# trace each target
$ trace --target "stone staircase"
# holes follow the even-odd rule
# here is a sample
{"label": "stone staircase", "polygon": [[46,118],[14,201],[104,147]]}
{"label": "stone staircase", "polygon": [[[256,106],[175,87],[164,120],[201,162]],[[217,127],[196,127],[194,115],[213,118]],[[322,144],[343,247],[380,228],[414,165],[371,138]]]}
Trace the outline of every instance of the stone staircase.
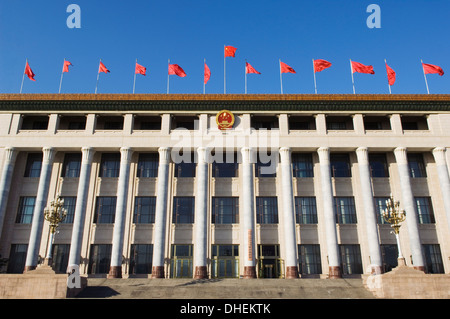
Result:
{"label": "stone staircase", "polygon": [[158,279],[136,278],[120,279],[88,278],[88,286],[76,298],[152,299],[375,299],[374,295],[364,287],[363,279],[299,279],[295,280],[277,279],[256,279],[252,280],[240,279],[207,279],[203,280],[183,279]]}

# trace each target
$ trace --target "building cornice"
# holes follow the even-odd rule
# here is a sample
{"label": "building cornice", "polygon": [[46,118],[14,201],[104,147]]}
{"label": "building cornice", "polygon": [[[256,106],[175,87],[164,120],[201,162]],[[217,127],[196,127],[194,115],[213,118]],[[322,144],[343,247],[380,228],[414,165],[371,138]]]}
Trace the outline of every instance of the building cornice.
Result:
{"label": "building cornice", "polygon": [[225,109],[236,112],[241,111],[312,111],[316,112],[325,111],[372,111],[387,112],[398,111],[435,112],[450,111],[450,95],[445,94],[433,95],[409,94],[397,94],[391,95],[379,94],[375,95],[361,94],[235,94],[0,94],[0,112],[41,111],[118,111],[122,112],[131,111],[135,112],[144,111],[217,111]]}

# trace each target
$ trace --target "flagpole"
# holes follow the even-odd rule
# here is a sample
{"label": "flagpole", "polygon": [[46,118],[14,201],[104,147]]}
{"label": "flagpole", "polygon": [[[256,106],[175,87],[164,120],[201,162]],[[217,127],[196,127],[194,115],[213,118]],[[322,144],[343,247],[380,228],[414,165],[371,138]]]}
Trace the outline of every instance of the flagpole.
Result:
{"label": "flagpole", "polygon": [[27,57],[26,59],[26,63],[25,65],[22,79],[20,91],[20,93],[21,95],[22,91],[24,80],[25,73],[26,69],[27,61]]}
{"label": "flagpole", "polygon": [[[135,66],[134,80],[133,85],[133,94],[135,94],[135,90],[136,76],[136,65]],[[136,63],[137,65],[137,57],[136,59]]]}
{"label": "flagpole", "polygon": [[225,49],[226,45],[224,45],[224,52],[223,50],[224,56],[224,94],[226,94],[226,62]]}
{"label": "flagpole", "polygon": [[[205,81],[203,78],[203,94],[205,94]],[[205,71],[206,60],[204,57],[204,73]]]}
{"label": "flagpole", "polygon": [[[169,73],[168,71],[167,86],[167,94],[169,94]],[[168,68],[169,70],[170,60],[170,59],[168,59]]]}
{"label": "flagpole", "polygon": [[[97,79],[95,90],[95,94],[97,94],[98,83],[99,81],[99,76],[100,72],[98,70]],[[101,63],[101,58],[100,61]]]}
{"label": "flagpole", "polygon": [[316,95],[317,93],[316,79],[314,63],[314,59],[312,59],[313,65],[314,82],[315,92]]}
{"label": "flagpole", "polygon": [[429,88],[428,85],[427,80],[423,66],[423,62],[421,58],[422,67],[424,75],[425,83],[426,83],[427,93],[430,94],[429,92]]}
{"label": "flagpole", "polygon": [[60,82],[59,89],[59,95],[61,92],[61,88],[63,77],[63,75],[64,71],[63,73],[65,62],[65,57],[64,59],[63,67],[62,69]]}
{"label": "flagpole", "polygon": [[281,65],[281,59],[279,59],[280,75],[280,80],[281,90],[281,94],[283,94],[283,85],[282,80]]}
{"label": "flagpole", "polygon": [[355,89],[354,81],[353,70],[351,60],[350,58],[351,73],[352,79],[353,90],[353,94],[356,94]]}
{"label": "flagpole", "polygon": [[245,94],[247,94],[247,68],[245,64]]}
{"label": "flagpole", "polygon": [[[389,90],[389,94],[393,94],[391,92],[391,85],[389,83],[389,77],[388,80],[388,84]],[[387,64],[386,59],[384,59],[385,63],[386,66]]]}

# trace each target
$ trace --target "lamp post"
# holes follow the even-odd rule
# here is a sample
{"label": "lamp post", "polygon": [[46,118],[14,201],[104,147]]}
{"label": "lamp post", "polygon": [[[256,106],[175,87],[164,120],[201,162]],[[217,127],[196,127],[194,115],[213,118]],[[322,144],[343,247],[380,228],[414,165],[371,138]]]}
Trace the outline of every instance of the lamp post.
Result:
{"label": "lamp post", "polygon": [[399,201],[394,201],[392,194],[386,202],[386,209],[382,211],[382,215],[385,221],[390,224],[395,234],[398,248],[398,266],[405,266],[406,264],[405,259],[402,254],[400,243],[399,235],[400,227],[401,227],[400,223],[404,221],[406,217],[406,214],[404,210],[400,210],[400,205]]}
{"label": "lamp post", "polygon": [[66,218],[67,212],[65,208],[63,208],[64,200],[60,198],[59,193],[54,200],[49,203],[51,204],[44,209],[44,217],[50,224],[50,238],[48,250],[45,260],[44,264],[51,267],[52,263],[52,247],[55,233],[57,228],[61,222]]}

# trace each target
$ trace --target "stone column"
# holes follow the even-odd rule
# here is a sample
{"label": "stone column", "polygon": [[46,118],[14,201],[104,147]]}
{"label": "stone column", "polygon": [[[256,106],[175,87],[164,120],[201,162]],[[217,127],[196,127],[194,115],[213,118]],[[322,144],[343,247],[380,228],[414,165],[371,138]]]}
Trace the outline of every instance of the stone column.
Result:
{"label": "stone column", "polygon": [[126,214],[129,181],[131,157],[133,151],[128,147],[123,147],[120,149],[121,155],[120,169],[117,190],[117,202],[115,214],[111,260],[110,270],[107,278],[122,278],[122,257],[124,237]]}
{"label": "stone column", "polygon": [[440,186],[442,194],[442,198],[444,203],[444,207],[446,212],[447,221],[449,230],[450,230],[450,182],[449,173],[445,157],[446,148],[442,147],[438,147],[433,149],[433,153],[435,160],[437,168],[439,179]]}
{"label": "stone column", "polygon": [[338,247],[337,239],[336,218],[334,208],[334,200],[332,191],[330,159],[329,151],[329,147],[320,147],[317,151],[319,156],[321,175],[322,200],[324,209],[324,222],[326,235],[328,256],[329,272],[329,278],[332,279],[341,278],[342,274],[340,264],[339,245]]}
{"label": "stone column", "polygon": [[197,187],[195,199],[195,245],[194,254],[195,270],[194,279],[201,279],[208,278],[206,259],[207,255],[207,218],[208,196],[208,173],[207,148],[203,147],[197,148],[198,158],[196,180],[196,185]]}
{"label": "stone column", "polygon": [[47,201],[52,168],[55,150],[50,147],[43,147],[43,160],[41,169],[39,182],[32,222],[28,247],[24,272],[35,269],[38,263],[39,251],[41,241],[44,219],[44,211]]}
{"label": "stone column", "polygon": [[397,147],[394,151],[395,156],[398,168],[399,175],[402,194],[403,205],[402,205],[406,213],[406,221],[410,242],[410,246],[413,262],[413,268],[420,270],[425,271],[425,265],[423,257],[418,225],[418,219],[415,208],[414,199],[411,186],[409,166],[407,156],[407,149],[404,147]]}
{"label": "stone column", "polygon": [[286,269],[286,273],[285,278],[288,279],[298,278],[299,274],[298,272],[297,249],[296,232],[295,209],[293,191],[291,159],[291,153],[290,148],[282,147],[280,148],[281,164],[281,173],[283,208],[283,227],[285,239],[285,247],[286,257],[285,261]]}
{"label": "stone column", "polygon": [[82,242],[88,195],[92,162],[94,151],[94,149],[90,147],[82,147],[82,159],[79,178],[77,194],[72,233],[69,257],[67,273],[71,274],[80,264],[81,250]]}
{"label": "stone column", "polygon": [[254,197],[254,186],[253,165],[251,159],[252,148],[244,147],[241,149],[242,157],[242,206],[243,227],[245,232],[244,239],[244,257],[243,255],[244,263],[244,278],[248,279],[251,278],[256,278],[256,276],[255,242],[254,241],[255,236]]}
{"label": "stone column", "polygon": [[373,192],[370,173],[370,169],[368,157],[368,149],[365,147],[358,147],[356,151],[361,182],[360,186],[364,203],[364,212],[366,224],[367,237],[369,248],[371,271],[372,274],[382,274],[382,261],[379,236],[378,234],[377,219],[373,196]]}
{"label": "stone column", "polygon": [[5,215],[6,213],[6,209],[8,201],[10,187],[11,185],[14,168],[17,155],[17,150],[12,147],[5,147],[4,154],[4,161],[0,183],[0,239],[1,237]]}
{"label": "stone column", "polygon": [[164,269],[164,258],[166,230],[167,205],[168,195],[169,164],[170,162],[170,148],[166,147],[162,147],[158,148],[159,154],[158,181],[157,184],[157,193],[155,215],[154,236],[152,268],[152,278],[165,278]]}

